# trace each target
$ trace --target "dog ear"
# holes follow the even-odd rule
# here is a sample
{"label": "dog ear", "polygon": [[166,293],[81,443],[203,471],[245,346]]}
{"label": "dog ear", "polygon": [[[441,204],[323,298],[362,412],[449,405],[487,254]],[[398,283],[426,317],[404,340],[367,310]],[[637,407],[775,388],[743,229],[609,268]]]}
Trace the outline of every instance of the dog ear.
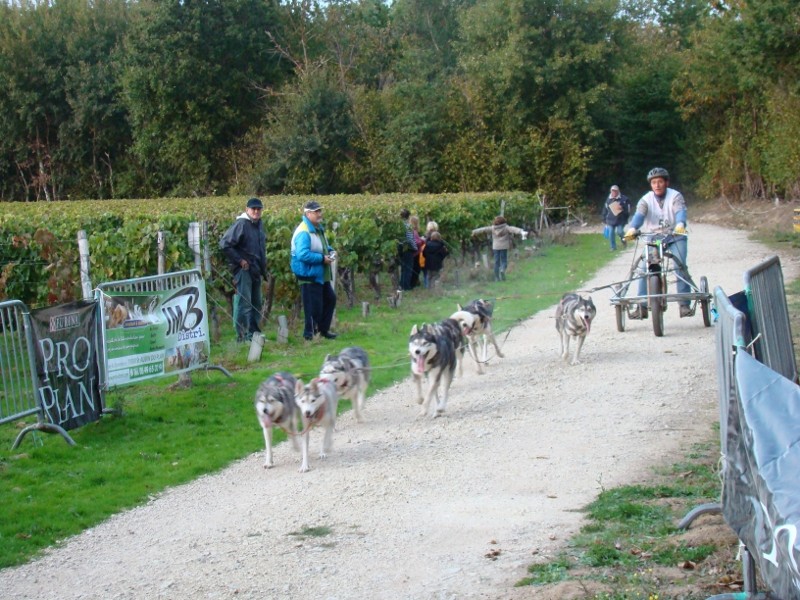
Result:
{"label": "dog ear", "polygon": [[304,384],[302,380],[298,378],[296,381],[295,388],[295,395],[298,395],[302,393],[304,389]]}
{"label": "dog ear", "polygon": [[457,303],[457,309],[458,311],[462,311],[463,309],[461,304],[459,303]]}
{"label": "dog ear", "polygon": [[325,357],[323,362],[326,362],[330,360],[332,355],[329,352]]}
{"label": "dog ear", "polygon": [[418,332],[418,328],[416,324],[414,324],[411,330],[410,335],[416,335]]}

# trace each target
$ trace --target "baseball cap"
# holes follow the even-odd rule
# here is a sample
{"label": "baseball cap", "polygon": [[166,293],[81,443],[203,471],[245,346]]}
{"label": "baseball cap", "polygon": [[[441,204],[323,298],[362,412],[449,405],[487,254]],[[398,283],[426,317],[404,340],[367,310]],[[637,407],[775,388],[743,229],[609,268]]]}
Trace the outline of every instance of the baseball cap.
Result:
{"label": "baseball cap", "polygon": [[612,185],[610,189],[610,191],[615,191],[613,190],[620,191],[620,188],[616,185]]}
{"label": "baseball cap", "polygon": [[304,212],[314,212],[322,210],[322,206],[317,202],[312,200],[305,203],[303,207]]}
{"label": "baseball cap", "polygon": [[252,209],[263,209],[263,205],[261,200],[257,198],[250,198],[247,202],[246,207]]}

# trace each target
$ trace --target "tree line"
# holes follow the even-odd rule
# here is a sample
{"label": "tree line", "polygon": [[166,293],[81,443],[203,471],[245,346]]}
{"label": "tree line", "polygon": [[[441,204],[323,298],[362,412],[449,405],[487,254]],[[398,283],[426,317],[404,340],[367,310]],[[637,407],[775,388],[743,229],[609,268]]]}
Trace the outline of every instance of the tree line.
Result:
{"label": "tree line", "polygon": [[13,0],[0,4],[0,199],[24,201],[244,194],[425,193],[532,190],[570,205],[605,193],[612,182],[634,192],[643,190],[645,173],[654,165],[668,167],[678,185],[702,195],[747,198],[797,197],[800,187],[800,27],[795,0],[361,0]]}

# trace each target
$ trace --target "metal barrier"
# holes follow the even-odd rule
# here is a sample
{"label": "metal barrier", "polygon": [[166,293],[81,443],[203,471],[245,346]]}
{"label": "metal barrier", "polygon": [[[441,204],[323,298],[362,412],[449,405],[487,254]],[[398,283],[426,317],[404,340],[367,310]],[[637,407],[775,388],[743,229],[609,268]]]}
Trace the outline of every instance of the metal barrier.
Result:
{"label": "metal barrier", "polygon": [[791,381],[798,382],[798,374],[793,344],[783,278],[779,257],[775,256],[744,272],[745,293],[747,297],[749,317],[753,335],[755,356],[758,360]]}
{"label": "metal barrier", "polygon": [[[716,324],[716,355],[719,386],[720,436],[722,459],[722,503],[696,507],[682,522],[681,527],[701,514],[723,512],[726,521],[739,536],[743,579],[743,593],[714,595],[706,600],[778,600],[771,592],[757,592],[757,563],[753,552],[764,552],[771,547],[775,549],[778,542],[777,538],[782,528],[791,529],[795,524],[781,524],[773,529],[771,518],[761,517],[757,505],[766,513],[761,494],[756,499],[754,490],[760,489],[761,471],[749,471],[754,468],[752,430],[753,422],[745,423],[746,416],[743,411],[742,381],[753,381],[759,400],[769,403],[763,396],[763,383],[741,375],[739,363],[748,358],[754,364],[759,364],[746,353],[754,338],[749,306],[753,306],[750,294],[739,293],[729,297],[718,286],[713,292],[719,318]],[[794,576],[786,573],[786,565],[780,566],[776,558],[777,550],[769,554],[759,554],[760,567],[769,569],[772,583]],[[757,297],[761,307],[776,305],[766,293]],[[770,259],[766,264],[772,270],[777,263]],[[794,472],[789,469],[783,477],[791,477]],[[780,297],[777,303],[784,298],[781,280]],[[775,575],[774,569],[783,569],[780,575]],[[778,288],[771,287],[769,292],[774,294]]]}
{"label": "metal barrier", "polygon": [[[720,286],[714,289],[713,296],[718,315],[718,319],[715,325],[715,346],[718,386],[718,397],[723,479],[726,468],[727,443],[730,432],[739,432],[739,425],[734,373],[734,360],[736,347],[746,347],[748,342],[748,332],[745,314],[735,306]],[[678,529],[687,529],[693,521],[701,515],[722,513],[723,508],[721,502],[702,504],[692,509],[678,524]],[[743,548],[741,556],[745,592],[752,592],[756,591],[755,563],[747,548]],[[734,297],[743,295],[740,293]]]}
{"label": "metal barrier", "polygon": [[62,427],[45,421],[45,413],[37,388],[35,352],[35,344],[30,319],[30,311],[24,303],[16,300],[0,302],[0,424],[14,421],[32,415],[36,415],[38,423],[26,427],[20,431],[11,449],[18,447],[22,439],[28,432],[38,430],[60,434],[71,446],[76,444]]}
{"label": "metal barrier", "polygon": [[[201,271],[195,269],[177,272],[104,283],[97,286],[97,292],[101,307],[101,314],[105,314],[102,295],[112,293],[130,293],[165,292],[182,288],[202,281]],[[101,388],[109,388],[109,380],[108,365],[106,360],[101,360]],[[107,350],[106,328],[104,324],[99,327],[102,333],[101,340],[103,351],[102,356],[106,356]],[[227,376],[231,377],[230,373],[222,366],[204,364],[202,368],[219,370]]]}

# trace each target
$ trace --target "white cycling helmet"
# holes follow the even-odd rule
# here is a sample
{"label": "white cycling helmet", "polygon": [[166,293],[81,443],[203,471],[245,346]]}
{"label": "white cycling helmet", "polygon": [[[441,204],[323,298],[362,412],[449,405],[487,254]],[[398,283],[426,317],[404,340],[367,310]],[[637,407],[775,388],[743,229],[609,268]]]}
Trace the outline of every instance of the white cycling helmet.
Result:
{"label": "white cycling helmet", "polygon": [[653,178],[660,177],[666,179],[664,180],[669,180],[669,174],[667,170],[663,168],[659,167],[654,167],[656,168],[651,169],[647,175],[648,184]]}

